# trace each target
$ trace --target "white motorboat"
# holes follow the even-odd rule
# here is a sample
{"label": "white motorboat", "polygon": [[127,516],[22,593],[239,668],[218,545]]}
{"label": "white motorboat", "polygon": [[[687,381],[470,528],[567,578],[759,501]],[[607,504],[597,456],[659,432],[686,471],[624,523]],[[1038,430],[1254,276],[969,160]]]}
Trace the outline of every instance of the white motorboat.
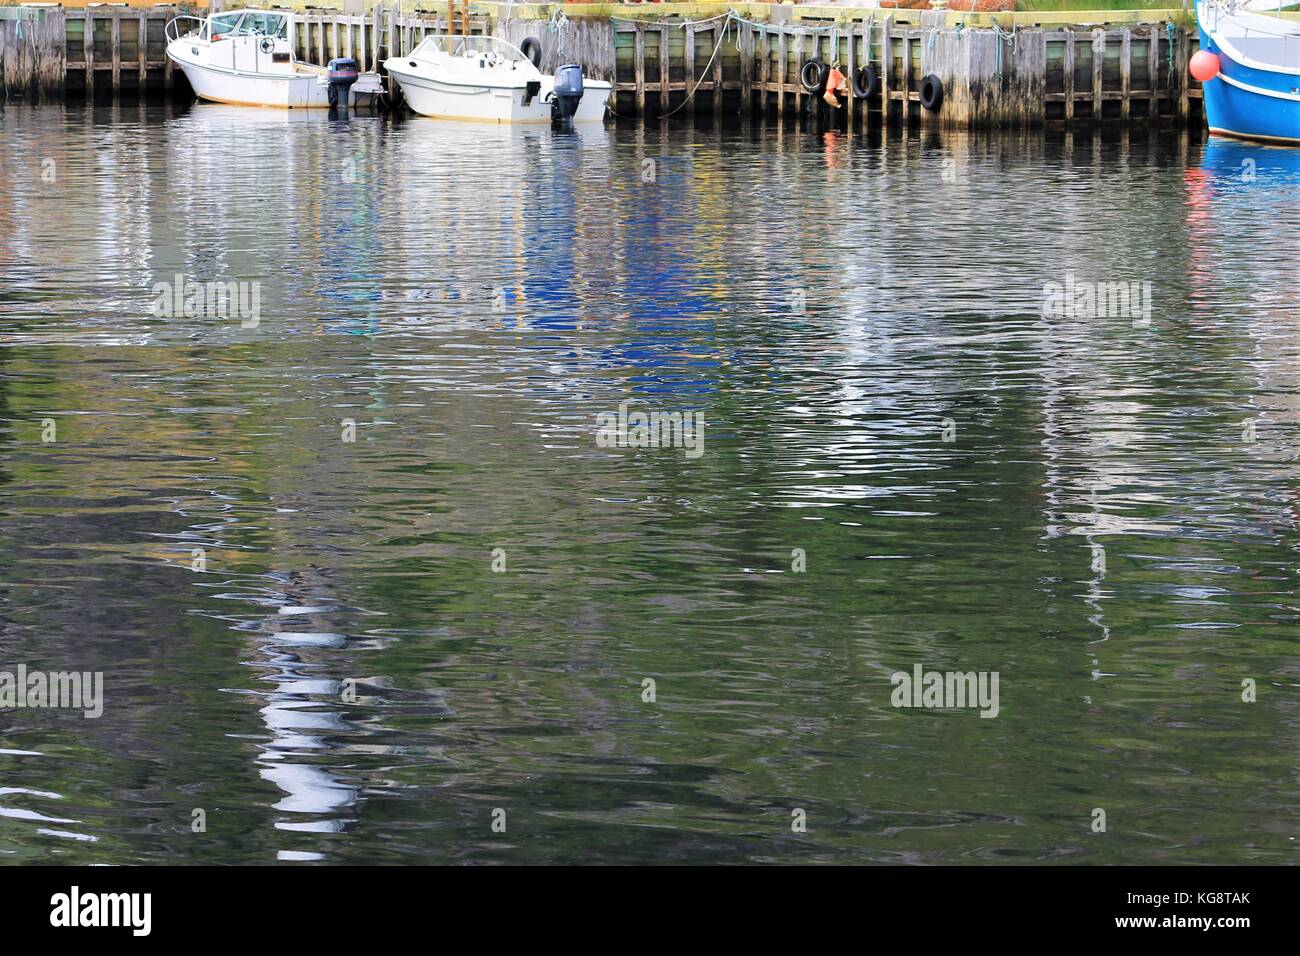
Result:
{"label": "white motorboat", "polygon": [[[599,122],[603,119],[612,84],[583,78],[579,65],[561,65],[554,76],[546,76],[537,68],[537,61],[503,39],[486,36],[431,35],[424,38],[408,55],[390,57],[383,63],[388,74],[397,81],[407,102],[416,113],[434,118],[495,123]],[[540,55],[540,44],[530,38],[524,44]]]}
{"label": "white motorboat", "polygon": [[[320,108],[356,105],[359,98],[376,96],[384,89],[377,73],[359,73],[355,60],[344,58],[334,59],[328,67],[297,61],[292,40],[293,23],[291,14],[248,9],[223,12],[202,18],[184,16],[171,19],[166,28],[168,57],[183,70],[197,97],[226,104],[294,108]],[[182,35],[182,21],[190,21],[190,29]]]}

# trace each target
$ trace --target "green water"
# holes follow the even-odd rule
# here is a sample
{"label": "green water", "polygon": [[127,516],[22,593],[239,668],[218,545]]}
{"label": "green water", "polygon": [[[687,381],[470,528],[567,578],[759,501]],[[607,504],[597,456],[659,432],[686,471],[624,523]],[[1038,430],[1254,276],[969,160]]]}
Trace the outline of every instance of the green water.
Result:
{"label": "green water", "polygon": [[[203,107],[181,112],[8,108],[0,125],[0,667],[103,672],[104,713],[0,708],[0,856],[14,863],[476,862],[1292,863],[1296,849],[1300,528],[1300,161],[1298,154],[1160,135],[847,135],[786,128],[611,127],[578,135]],[[596,417],[620,404],[704,415],[704,450],[599,448]],[[894,708],[891,673],[923,670],[997,673],[999,710]],[[1043,316],[1044,288],[1077,279],[1151,283],[1150,320]],[[258,283],[257,327],[219,316],[157,316],[155,284],[184,280]]]}

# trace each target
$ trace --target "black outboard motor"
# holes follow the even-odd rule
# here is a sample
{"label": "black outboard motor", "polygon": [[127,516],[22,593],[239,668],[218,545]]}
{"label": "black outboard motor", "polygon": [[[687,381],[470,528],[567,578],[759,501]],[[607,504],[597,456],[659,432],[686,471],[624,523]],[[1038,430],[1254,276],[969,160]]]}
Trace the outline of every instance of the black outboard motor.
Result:
{"label": "black outboard motor", "polygon": [[358,78],[358,65],[356,59],[344,57],[330,60],[328,64],[328,103],[331,108],[336,107],[341,100],[346,107],[349,102],[351,88]]}
{"label": "black outboard motor", "polygon": [[583,94],[583,77],[581,67],[576,64],[561,65],[556,71],[551,102],[551,113],[552,123],[566,129],[571,128],[573,117],[576,113]]}

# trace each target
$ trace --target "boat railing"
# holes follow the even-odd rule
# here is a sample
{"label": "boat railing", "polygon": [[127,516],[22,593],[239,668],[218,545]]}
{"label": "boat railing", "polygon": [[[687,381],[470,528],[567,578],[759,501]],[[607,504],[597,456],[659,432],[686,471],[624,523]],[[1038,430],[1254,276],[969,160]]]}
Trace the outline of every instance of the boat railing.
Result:
{"label": "boat railing", "polygon": [[412,51],[410,55],[414,56],[417,52],[424,54],[439,52],[451,56],[494,54],[505,60],[523,60],[528,59],[518,48],[501,38],[492,36],[428,35]]}
{"label": "boat railing", "polygon": [[1212,29],[1218,29],[1220,18],[1226,19],[1234,26],[1246,32],[1262,35],[1300,38],[1300,22],[1287,20],[1264,11],[1251,9],[1242,3],[1235,3],[1230,0],[1205,0],[1207,8],[1213,15],[1208,26]]}
{"label": "boat railing", "polygon": [[198,25],[197,29],[201,30],[202,26],[206,21],[206,18],[186,15],[180,15],[171,19],[166,25],[164,29],[165,38],[169,41],[173,41],[189,35],[196,31],[192,29],[183,34],[180,31],[179,21],[195,21]]}
{"label": "boat railing", "polygon": [[[1241,54],[1259,61],[1295,69],[1300,67],[1300,24],[1258,11],[1247,9],[1246,4],[1232,0],[1204,0],[1207,14],[1203,26],[1219,40],[1243,44],[1240,49]],[[1247,46],[1251,41],[1275,41],[1267,44],[1267,58],[1261,57]]]}

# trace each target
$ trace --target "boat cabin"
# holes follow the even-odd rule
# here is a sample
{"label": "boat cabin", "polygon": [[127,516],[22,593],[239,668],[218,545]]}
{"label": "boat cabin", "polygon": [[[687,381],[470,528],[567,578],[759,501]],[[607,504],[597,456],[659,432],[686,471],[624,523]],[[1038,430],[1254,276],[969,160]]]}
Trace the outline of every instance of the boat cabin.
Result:
{"label": "boat cabin", "polygon": [[286,14],[255,10],[225,12],[210,16],[204,23],[199,38],[214,41],[242,36],[262,36],[273,37],[287,40],[290,17]]}
{"label": "boat cabin", "polygon": [[211,68],[257,73],[294,73],[299,65],[295,63],[292,41],[292,15],[285,13],[246,9],[226,11],[203,18],[191,17],[183,18],[199,25],[181,38],[191,43],[191,54]]}
{"label": "boat cabin", "polygon": [[531,74],[538,73],[534,63],[520,48],[499,37],[484,36],[428,35],[406,56],[408,60],[437,64],[462,76],[468,70],[471,77],[474,71],[486,70],[497,71],[521,71]]}

